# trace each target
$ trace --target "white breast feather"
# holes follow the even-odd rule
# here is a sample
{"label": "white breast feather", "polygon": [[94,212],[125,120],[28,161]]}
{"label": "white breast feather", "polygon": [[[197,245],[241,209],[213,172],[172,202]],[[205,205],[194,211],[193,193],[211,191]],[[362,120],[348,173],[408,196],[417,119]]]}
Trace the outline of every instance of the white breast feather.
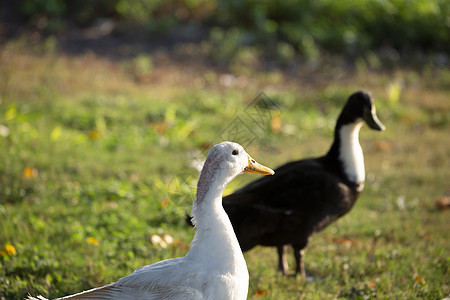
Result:
{"label": "white breast feather", "polygon": [[340,137],[341,141],[340,150],[340,158],[343,163],[344,167],[344,171],[348,177],[350,181],[354,182],[358,184],[358,191],[362,191],[364,186],[365,176],[365,170],[363,152],[359,142],[359,131],[363,123],[360,122],[345,125],[340,128]]}

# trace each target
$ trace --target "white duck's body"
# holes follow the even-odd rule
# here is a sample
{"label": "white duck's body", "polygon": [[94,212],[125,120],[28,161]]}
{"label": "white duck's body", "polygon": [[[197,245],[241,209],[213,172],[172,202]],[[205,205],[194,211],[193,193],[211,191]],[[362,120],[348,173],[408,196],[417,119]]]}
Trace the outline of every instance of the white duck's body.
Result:
{"label": "white duck's body", "polygon": [[[133,299],[184,299],[246,299],[248,290],[249,275],[243,255],[229,219],[222,206],[222,193],[228,183],[235,177],[244,171],[252,172],[246,169],[250,166],[250,159],[241,146],[235,143],[225,142],[212,148],[206,161],[199,180],[196,199],[193,205],[192,215],[197,229],[191,244],[191,248],[186,256],[162,261],[143,267],[111,284],[59,299],[120,299],[124,300]],[[259,165],[252,160],[259,168],[265,168],[262,174],[273,174],[272,170]],[[40,296],[36,298],[30,297],[27,299],[45,299]],[[231,155],[240,157],[230,158]]]}

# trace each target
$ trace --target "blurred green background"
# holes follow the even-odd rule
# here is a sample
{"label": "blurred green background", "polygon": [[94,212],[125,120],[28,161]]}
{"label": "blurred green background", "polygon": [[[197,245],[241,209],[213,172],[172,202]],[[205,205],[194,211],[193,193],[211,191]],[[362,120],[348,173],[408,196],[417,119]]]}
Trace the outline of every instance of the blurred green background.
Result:
{"label": "blurred green background", "polygon": [[37,30],[50,34],[66,32],[73,27],[88,27],[102,19],[113,20],[120,23],[123,27],[136,25],[146,30],[149,35],[158,35],[163,36],[176,29],[187,28],[188,34],[196,33],[213,48],[210,52],[214,59],[224,64],[237,57],[249,55],[245,53],[251,50],[253,56],[263,59],[268,57],[275,58],[279,61],[289,62],[299,54],[307,61],[317,61],[322,53],[340,54],[349,57],[380,53],[388,59],[399,61],[400,56],[415,60],[424,55],[448,54],[450,50],[450,2],[445,0],[345,0],[341,1],[325,0],[318,1],[306,0],[267,0],[263,1],[245,0],[110,0],[80,0],[74,1],[52,0],[20,0],[8,4],[4,3],[4,16],[21,24],[25,23],[32,24]]}

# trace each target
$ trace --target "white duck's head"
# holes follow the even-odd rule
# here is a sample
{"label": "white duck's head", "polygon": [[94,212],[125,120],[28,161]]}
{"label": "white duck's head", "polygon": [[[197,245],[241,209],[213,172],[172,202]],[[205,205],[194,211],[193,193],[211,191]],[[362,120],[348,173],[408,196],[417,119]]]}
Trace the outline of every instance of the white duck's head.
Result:
{"label": "white duck's head", "polygon": [[244,172],[255,173],[267,175],[273,175],[274,171],[256,162],[253,158],[248,155],[241,145],[233,142],[223,142],[214,146],[213,146],[209,152],[199,178],[197,190],[197,200],[202,201],[208,191],[212,188],[222,192],[226,185],[238,175]]}

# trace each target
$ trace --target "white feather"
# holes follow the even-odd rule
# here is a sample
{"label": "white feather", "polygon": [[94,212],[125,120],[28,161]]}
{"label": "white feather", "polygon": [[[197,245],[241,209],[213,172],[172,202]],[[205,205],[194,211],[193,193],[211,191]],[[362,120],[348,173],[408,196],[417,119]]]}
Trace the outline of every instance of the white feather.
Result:
{"label": "white feather", "polygon": [[358,120],[357,122],[345,125],[341,127],[339,132],[341,141],[340,142],[340,158],[344,166],[344,170],[350,181],[358,184],[358,191],[362,191],[364,186],[365,176],[365,170],[363,152],[359,142],[359,133],[360,129],[363,124],[362,120]]}

